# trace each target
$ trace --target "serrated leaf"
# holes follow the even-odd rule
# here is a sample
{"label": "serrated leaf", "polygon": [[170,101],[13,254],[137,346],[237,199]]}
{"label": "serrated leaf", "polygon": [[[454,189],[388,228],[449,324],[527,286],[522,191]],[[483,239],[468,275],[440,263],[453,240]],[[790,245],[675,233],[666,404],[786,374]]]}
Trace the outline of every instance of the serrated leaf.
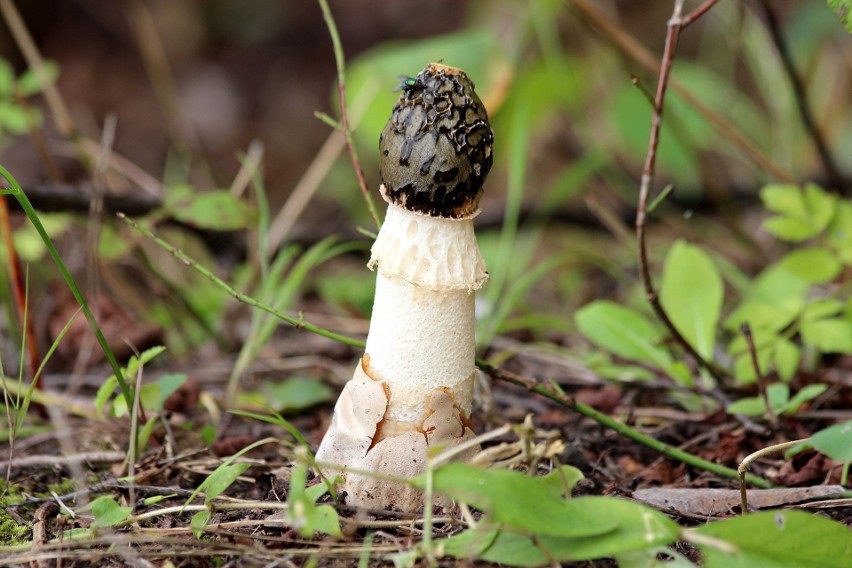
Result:
{"label": "serrated leaf", "polygon": [[200,491],[205,493],[205,504],[207,504],[220,495],[241,475],[249,468],[251,464],[245,463],[234,463],[236,464],[221,465],[206,478],[198,488]]}
{"label": "serrated leaf", "polygon": [[200,539],[204,532],[204,530],[212,516],[212,511],[205,509],[194,514],[191,519],[190,526],[193,535],[196,539]]}
{"label": "serrated leaf", "polygon": [[91,502],[91,509],[95,519],[91,526],[93,528],[112,526],[123,521],[129,517],[132,507],[121,507],[111,496],[102,496]]}
{"label": "serrated leaf", "polygon": [[671,369],[673,363],[672,358],[667,351],[658,345],[662,340],[662,335],[658,328],[654,327],[645,317],[633,310],[609,301],[595,301],[578,310],[575,315],[575,321],[579,329],[587,339],[621,357],[632,360],[650,363],[663,370]]}
{"label": "serrated leaf", "polygon": [[[565,499],[563,478],[557,471],[543,477],[532,477],[516,471],[496,470],[487,470],[460,463],[449,463],[432,471],[432,481],[434,490],[453,499],[467,503],[485,512],[490,522],[540,534],[554,534],[562,536],[589,536],[603,533],[613,529],[616,524],[605,517],[579,508],[576,499]],[[426,479],[426,473],[415,480],[415,485],[425,488]]]}
{"label": "serrated leaf", "polygon": [[852,537],[848,528],[839,523],[817,515],[793,510],[779,510],[751,514],[724,521],[714,522],[690,531],[722,541],[720,545],[702,540],[693,541],[701,550],[706,568],[848,568],[852,568]]}
{"label": "serrated leaf", "polygon": [[852,322],[842,317],[829,318],[813,321],[803,321],[800,329],[803,343],[824,353],[852,353]]}
{"label": "serrated leaf", "polygon": [[833,251],[823,247],[808,247],[791,252],[781,259],[777,264],[803,280],[812,284],[828,283],[838,276],[842,268],[842,264]]}
{"label": "serrated leaf", "polygon": [[660,300],[675,327],[702,357],[708,358],[712,357],[716,334],[716,330],[723,301],[723,283],[718,271],[712,261],[700,248],[678,240],[670,249],[666,258],[660,294]]}

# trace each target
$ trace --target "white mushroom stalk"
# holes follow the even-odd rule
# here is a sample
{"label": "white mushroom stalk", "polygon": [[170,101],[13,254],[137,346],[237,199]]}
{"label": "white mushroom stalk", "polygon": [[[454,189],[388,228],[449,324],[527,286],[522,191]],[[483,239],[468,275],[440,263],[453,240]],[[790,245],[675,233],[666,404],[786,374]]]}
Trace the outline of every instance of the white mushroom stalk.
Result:
{"label": "white mushroom stalk", "polygon": [[[478,249],[473,227],[484,180],[492,164],[491,146],[493,138],[486,112],[471,82],[461,70],[432,63],[423,72],[403,83],[401,96],[382,135],[381,194],[389,204],[385,220],[373,246],[369,266],[378,270],[373,312],[364,355],[337,402],[333,418],[316,456],[326,474],[341,473],[348,503],[373,508],[413,511],[423,506],[421,493],[405,484],[388,481],[388,477],[412,477],[424,472],[429,447],[454,447],[474,437],[470,424],[475,372],[474,293],[488,277]],[[468,459],[477,449],[463,451],[456,459]]]}

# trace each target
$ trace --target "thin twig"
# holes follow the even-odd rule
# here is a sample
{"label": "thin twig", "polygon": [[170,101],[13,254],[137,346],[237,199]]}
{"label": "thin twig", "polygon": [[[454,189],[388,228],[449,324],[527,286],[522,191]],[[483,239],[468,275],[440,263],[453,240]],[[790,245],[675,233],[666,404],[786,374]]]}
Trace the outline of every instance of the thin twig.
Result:
{"label": "thin twig", "polygon": [[[757,166],[779,180],[792,183],[796,181],[793,175],[777,164],[752,140],[727,117],[715,111],[676,80],[671,80],[671,88],[700,114],[707,122],[732,143]],[[580,10],[581,14],[605,36],[620,53],[652,74],[660,73],[660,67],[646,47],[610,18],[596,3],[589,0],[573,0],[572,4]],[[709,8],[706,3],[685,17],[691,23],[697,19],[693,14],[706,12]]]}
{"label": "thin twig", "polygon": [[809,438],[787,442],[770,446],[757,451],[745,457],[740,464],[737,470],[740,484],[741,504],[741,514],[744,515],[748,513],[748,509],[746,491],[746,486],[747,476],[746,471],[752,462],[768,454],[785,450],[791,448],[799,443],[806,442]]}
{"label": "thin twig", "polygon": [[[633,428],[626,424],[622,423],[607,415],[568,396],[554,384],[548,387],[536,381],[493,366],[482,360],[477,360],[477,365],[492,378],[520,386],[545,397],[564,407],[590,418],[602,425],[613,430],[627,438],[646,446],[670,458],[729,479],[735,479],[739,477],[738,471],[698,457],[664,443]],[[769,481],[749,474],[748,481],[757,487],[764,488],[774,487]]]}
{"label": "thin twig", "polygon": [[[684,20],[682,16],[683,0],[676,0],[673,14],[668,23],[668,28],[655,97],[651,128],[645,162],[641,179],[635,224],[638,249],[638,261],[647,298],[655,314],[668,330],[670,335],[696,362],[700,366],[706,369],[720,383],[727,373],[712,362],[701,355],[682,335],[671,320],[661,303],[650,272],[645,234],[648,201],[654,174],[663,116],[664,101],[679,36]],[[703,15],[715,0],[698,7]],[[695,20],[694,12],[685,17],[691,22]]]}
{"label": "thin twig", "polygon": [[780,26],[774,9],[769,1],[761,0],[760,4],[763,10],[770,36],[778,52],[783,68],[789,79],[800,116],[803,124],[813,141],[829,182],[839,190],[843,188],[843,177],[836,165],[826,143],[824,135],[817,125],[808,103],[803,82],[800,75],[796,69],[790,52],[781,32]]}
{"label": "thin twig", "polygon": [[377,228],[381,226],[377,212],[367,186],[364,174],[353,143],[348,118],[346,106],[345,59],[336,24],[326,0],[318,0],[332,40],[337,68],[337,74],[340,114],[339,129],[344,136],[346,143],[359,185],[371,217]]}
{"label": "thin twig", "polygon": [[758,356],[753,336],[750,327],[748,323],[743,323],[741,327],[741,331],[747,344],[758,385],[761,395],[764,400],[765,406],[770,419],[770,423],[775,427],[778,422],[778,418],[769,396],[765,377],[761,370]]}

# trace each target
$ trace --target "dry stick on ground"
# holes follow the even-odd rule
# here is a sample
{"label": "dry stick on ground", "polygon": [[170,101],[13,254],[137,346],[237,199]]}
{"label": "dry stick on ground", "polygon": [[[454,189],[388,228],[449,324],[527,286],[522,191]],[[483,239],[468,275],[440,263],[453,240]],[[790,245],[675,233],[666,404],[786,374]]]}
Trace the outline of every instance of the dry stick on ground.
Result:
{"label": "dry stick on ground", "polygon": [[683,0],[676,0],[673,14],[668,24],[668,28],[657,87],[654,99],[654,108],[646,158],[641,179],[635,225],[638,249],[638,261],[648,301],[657,317],[664,325],[673,339],[702,367],[708,370],[717,381],[721,382],[727,373],[712,362],[706,359],[686,340],[673,323],[662,305],[650,273],[645,234],[648,200],[654,173],[663,115],[663,106],[680,31],[707,11],[718,0],[708,0],[693,12],[684,17],[682,16]]}
{"label": "dry stick on ground", "polygon": [[848,182],[840,172],[835,163],[826,143],[825,138],[815,121],[808,103],[803,82],[800,75],[796,69],[786,42],[784,40],[774,8],[769,0],[761,0],[760,4],[763,10],[770,36],[777,50],[785,72],[789,78],[799,114],[803,124],[813,141],[826,174],[829,183],[839,190],[843,189],[844,183]]}

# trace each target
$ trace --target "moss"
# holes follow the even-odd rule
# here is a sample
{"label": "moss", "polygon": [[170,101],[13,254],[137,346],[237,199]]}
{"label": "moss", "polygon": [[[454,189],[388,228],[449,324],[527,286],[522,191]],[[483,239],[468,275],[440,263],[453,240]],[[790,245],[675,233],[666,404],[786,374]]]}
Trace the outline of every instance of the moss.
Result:
{"label": "moss", "polygon": [[16,484],[12,484],[7,487],[5,480],[0,480],[0,487],[2,487],[2,497],[0,497],[0,545],[14,545],[23,544],[30,540],[32,535],[32,521],[27,521],[23,526],[8,514],[7,508],[17,504],[24,500],[25,496],[22,492],[20,486]]}

